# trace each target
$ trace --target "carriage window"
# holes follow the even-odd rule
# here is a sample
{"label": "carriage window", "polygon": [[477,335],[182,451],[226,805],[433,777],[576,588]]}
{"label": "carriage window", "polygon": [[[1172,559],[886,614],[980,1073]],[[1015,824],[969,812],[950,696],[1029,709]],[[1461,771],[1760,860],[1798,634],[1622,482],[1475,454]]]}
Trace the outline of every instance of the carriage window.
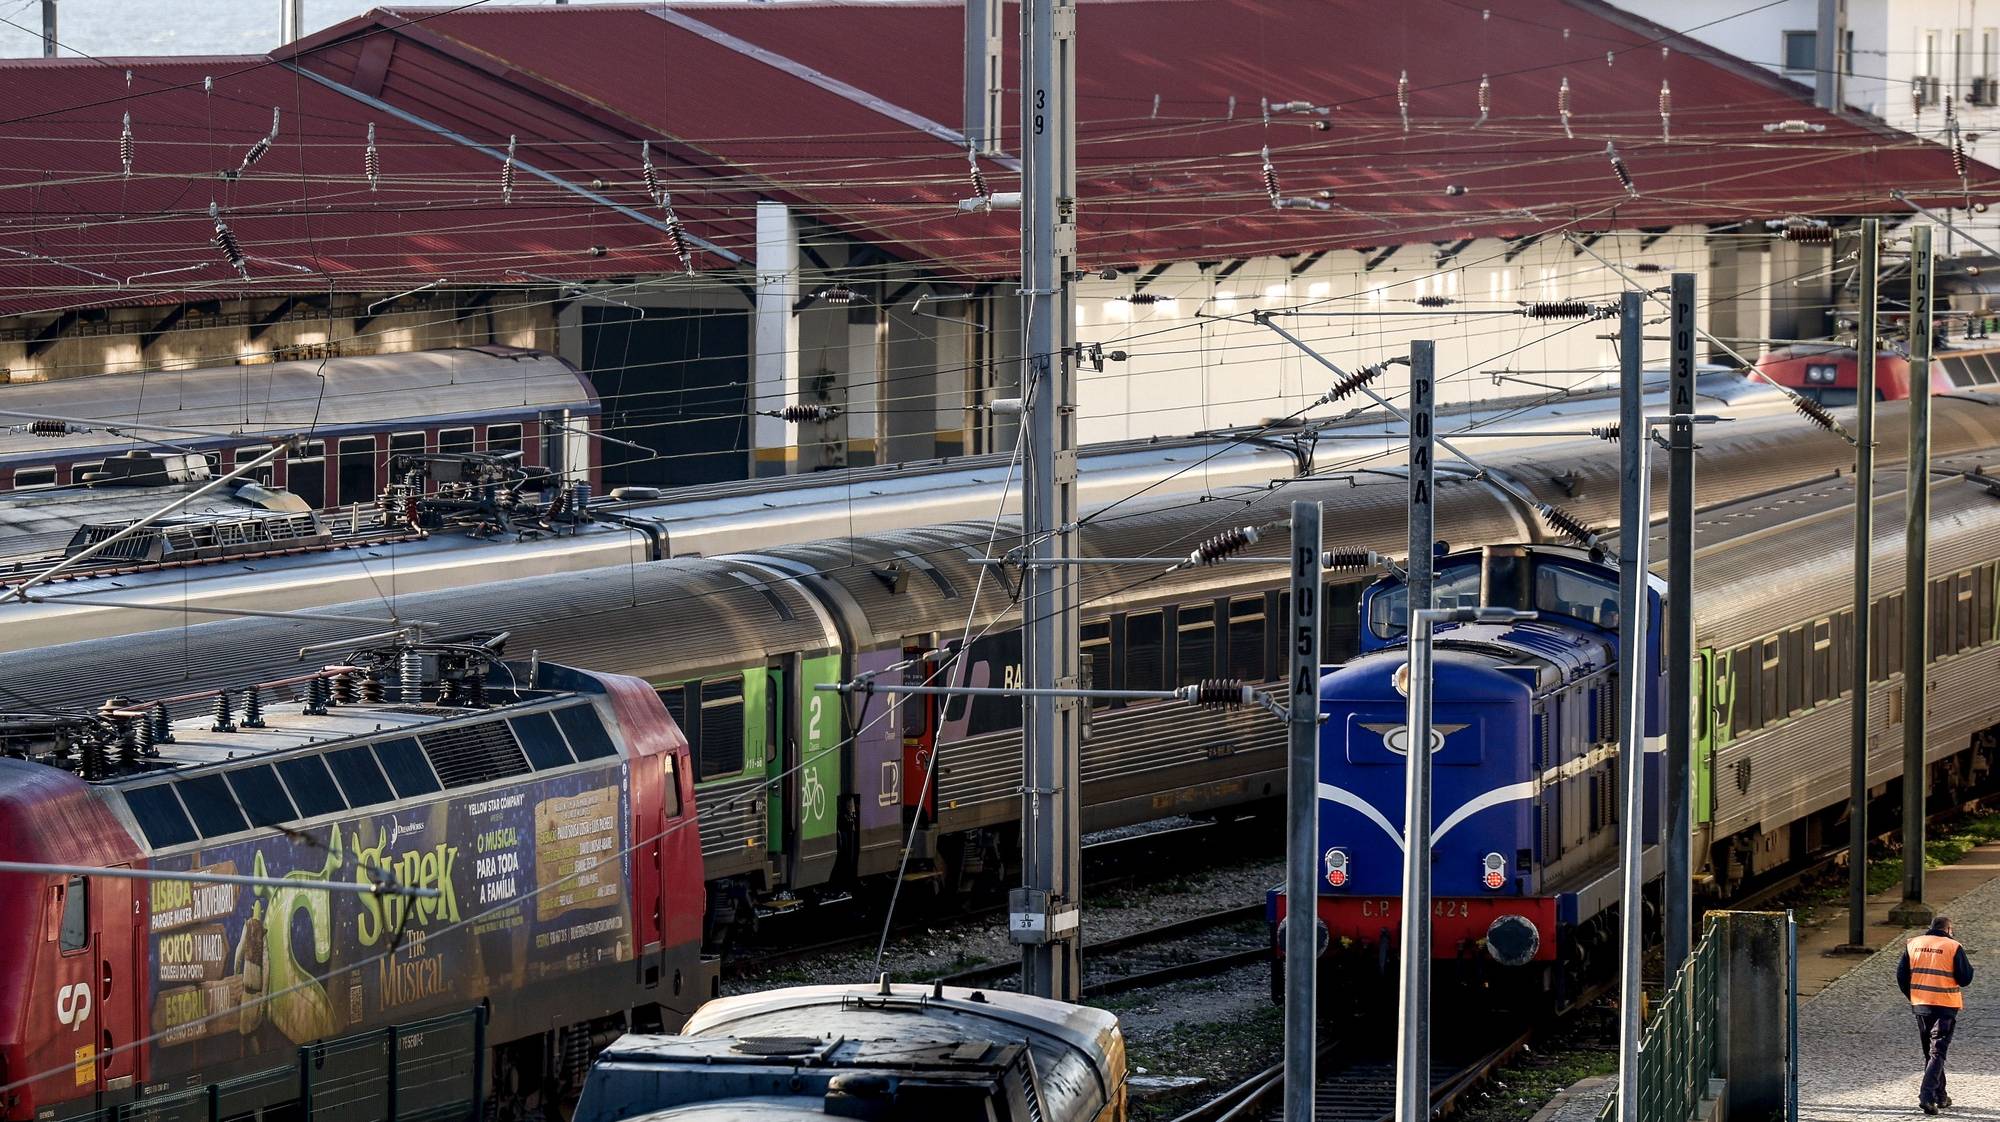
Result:
{"label": "carriage window", "polygon": [[413,459],[426,453],[426,434],[422,432],[393,433],[389,439],[389,470],[391,483],[397,482],[403,473],[413,470],[421,470],[422,465]]}
{"label": "carriage window", "polygon": [[126,802],[150,844],[156,848],[165,848],[193,841],[199,836],[170,785],[163,784],[125,792]]}
{"label": "carriage window", "polygon": [[89,477],[94,474],[102,471],[102,461],[90,461],[71,464],[71,482],[78,485],[94,482]]}
{"label": "carriage window", "polygon": [[520,423],[489,425],[487,429],[487,451],[494,453],[520,453],[523,449],[523,428]]}
{"label": "carriage window", "polygon": [[1265,628],[1265,602],[1262,596],[1232,600],[1230,607],[1227,675],[1250,682],[1261,682],[1267,678]]}
{"label": "carriage window", "polygon": [[1134,690],[1156,690],[1165,688],[1164,665],[1164,643],[1162,614],[1156,611],[1128,615],[1125,626],[1126,652],[1126,681],[1123,688]]}
{"label": "carriage window", "polygon": [[1782,644],[1779,637],[1773,636],[1753,645],[1756,652],[1756,673],[1758,680],[1758,695],[1757,726],[1761,727],[1785,716],[1785,693],[1781,674]]}
{"label": "carriage window", "polygon": [[279,761],[276,766],[302,816],[309,818],[345,810],[346,804],[323,759],[317,756],[306,756],[298,758]]}
{"label": "carriage window", "polygon": [[[1006,631],[990,635],[975,642],[970,663],[976,676],[978,666],[986,666],[987,675],[984,684],[990,688],[1019,684],[1022,665],[1022,645],[1019,631]],[[1021,726],[1023,715],[1022,700],[1018,697],[979,695],[971,697],[967,727],[968,736],[1015,730]]]}
{"label": "carriage window", "polygon": [[1964,572],[1953,577],[1953,650],[1962,651],[1977,645],[1978,640],[1975,636],[1975,619],[1974,614],[1976,573]]}
{"label": "carriage window", "polygon": [[343,438],[338,442],[337,495],[338,505],[346,506],[372,502],[377,493],[376,441],[374,437]]}
{"label": "carriage window", "polygon": [[[1079,672],[1083,673],[1087,665],[1092,688],[1112,689],[1110,626],[1108,620],[1083,624],[1080,631],[1080,653],[1088,663],[1079,662]],[[1108,698],[1090,698],[1090,706],[1094,709],[1106,709],[1112,703]]]}
{"label": "carriage window", "polygon": [[62,917],[60,931],[60,951],[65,954],[86,949],[89,941],[88,912],[88,878],[80,875],[70,876],[62,896]]}
{"label": "carriage window", "polygon": [[1951,622],[1951,579],[1947,577],[1930,582],[1926,604],[1929,613],[1927,634],[1928,648],[1928,658],[1933,661],[1950,653],[1952,633]]}
{"label": "carriage window", "polygon": [[745,769],[743,681],[739,676],[725,679],[706,681],[700,685],[700,724],[702,731],[697,777],[702,780],[740,773]]}
{"label": "carriage window", "polygon": [[2000,575],[2000,568],[1990,564],[1978,569],[1975,576],[1974,643],[1980,646],[1995,639],[1994,627],[1997,622],[1995,610],[1996,575]]}
{"label": "carriage window", "polygon": [[303,499],[310,507],[318,508],[326,505],[325,466],[323,460],[324,442],[313,442],[305,445],[302,453],[297,457],[287,457],[286,489]]}
{"label": "carriage window", "polygon": [[1811,703],[1806,691],[1807,680],[1806,667],[1807,636],[1804,628],[1796,628],[1783,633],[1781,645],[1781,670],[1784,683],[1785,708],[1784,715],[1789,716],[1808,708]]}
{"label": "carriage window", "polygon": [[[233,450],[233,463],[239,466],[253,462],[270,450],[257,447],[244,447]],[[247,472],[243,478],[248,478],[266,486],[271,486],[273,478],[273,464],[267,462]]]}
{"label": "carriage window", "polygon": [[438,436],[438,450],[442,453],[468,453],[475,450],[474,428],[461,428],[440,430]]}
{"label": "carriage window", "polygon": [[1178,611],[1176,630],[1176,672],[1178,684],[1189,685],[1215,676],[1216,652],[1214,606],[1209,604],[1182,608]]}
{"label": "carriage window", "polygon": [[21,469],[15,472],[13,487],[18,490],[52,487],[56,485],[56,469],[52,467]]}
{"label": "carriage window", "polygon": [[[1343,663],[1355,657],[1359,650],[1360,626],[1359,603],[1364,584],[1352,579],[1325,585],[1322,601],[1321,635],[1322,641],[1320,656],[1322,663]],[[1278,597],[1281,613],[1277,634],[1282,638],[1277,647],[1280,652],[1290,652],[1289,637],[1289,594],[1282,594]]]}
{"label": "carriage window", "polygon": [[1753,664],[1753,658],[1759,646],[1753,643],[1739,647],[1732,651],[1729,660],[1729,669],[1734,691],[1730,723],[1732,736],[1741,736],[1758,728],[1758,673]]}
{"label": "carriage window", "polygon": [[672,685],[657,687],[656,692],[674,723],[682,732],[692,752],[697,752],[698,722],[689,719],[688,686],[685,682]]}

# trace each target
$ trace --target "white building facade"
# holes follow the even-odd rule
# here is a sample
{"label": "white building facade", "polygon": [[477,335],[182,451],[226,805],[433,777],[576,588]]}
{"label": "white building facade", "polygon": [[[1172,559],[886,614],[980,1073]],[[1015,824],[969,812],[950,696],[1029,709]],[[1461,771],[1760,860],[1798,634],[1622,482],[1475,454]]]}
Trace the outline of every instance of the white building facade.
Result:
{"label": "white building facade", "polygon": [[[1969,158],[1990,165],[2000,165],[2000,0],[1830,0],[1846,7],[1847,40],[1840,67],[1845,102],[1853,109],[1930,140],[1946,143],[1944,101],[1951,98]],[[1787,0],[1755,7],[1735,0],[1614,0],[1615,5],[1812,89],[1817,77],[1817,41],[1823,0]],[[2000,214],[1953,212],[1952,221],[1986,244],[2000,247]],[[1987,253],[1947,230],[1940,232],[1939,250],[1948,254]]]}

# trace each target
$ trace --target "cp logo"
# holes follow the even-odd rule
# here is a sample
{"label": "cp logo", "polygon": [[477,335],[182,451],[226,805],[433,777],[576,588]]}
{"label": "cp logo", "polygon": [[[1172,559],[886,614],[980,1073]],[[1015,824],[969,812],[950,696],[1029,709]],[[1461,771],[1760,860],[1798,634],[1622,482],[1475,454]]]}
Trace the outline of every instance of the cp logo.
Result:
{"label": "cp logo", "polygon": [[62,986],[56,999],[56,1014],[59,1022],[76,1030],[82,1029],[92,1010],[92,992],[87,982],[80,982]]}

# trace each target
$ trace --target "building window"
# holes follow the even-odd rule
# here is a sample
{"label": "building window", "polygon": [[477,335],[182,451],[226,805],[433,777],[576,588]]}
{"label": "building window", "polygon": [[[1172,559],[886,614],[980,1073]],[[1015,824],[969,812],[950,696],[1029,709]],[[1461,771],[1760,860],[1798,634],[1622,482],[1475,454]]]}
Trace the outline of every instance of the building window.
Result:
{"label": "building window", "polygon": [[2000,90],[1996,90],[1996,79],[2000,77],[2000,29],[1989,28],[1981,31],[1979,65],[1971,80],[1968,97],[1973,104],[1985,106],[2000,104]]}
{"label": "building window", "polygon": [[1817,32],[1812,30],[1783,31],[1783,68],[1788,73],[1811,73],[1817,69]]}

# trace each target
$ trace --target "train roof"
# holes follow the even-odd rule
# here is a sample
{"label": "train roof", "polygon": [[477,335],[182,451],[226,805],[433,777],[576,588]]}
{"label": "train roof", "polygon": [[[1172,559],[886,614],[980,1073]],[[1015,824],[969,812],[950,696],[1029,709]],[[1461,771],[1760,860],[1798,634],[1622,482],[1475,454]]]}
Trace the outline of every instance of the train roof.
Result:
{"label": "train roof", "polygon": [[[149,722],[153,701],[113,698],[98,713],[100,724],[79,730],[66,742],[49,733],[38,741],[15,717],[9,751],[64,770],[75,767],[87,782],[121,805],[139,839],[156,851],[228,837],[251,830],[431,797],[439,792],[619,757],[622,750],[597,709],[578,689],[529,686],[530,665],[494,663],[490,693],[447,699],[434,680],[418,700],[335,700],[316,713],[272,692],[260,692],[261,707],[253,713],[244,694],[232,696],[227,727],[209,695],[167,700],[182,712],[203,711],[168,722],[172,737],[157,739],[153,728],[123,751],[101,721],[124,720],[135,731]],[[101,763],[83,763],[80,737],[95,737]],[[570,687],[595,677],[550,666]]]}
{"label": "train roof", "polygon": [[[208,480],[199,479],[186,482],[106,489],[75,487],[0,492],[0,572],[64,553],[81,526],[132,523],[201,488]],[[179,525],[261,519],[273,515],[315,521],[308,505],[292,493],[266,488],[246,478],[222,486],[186,504],[163,521]]]}
{"label": "train roof", "polygon": [[[898,1118],[927,1107],[938,1117],[958,1117],[950,1110],[1010,1090],[1004,1084],[1032,1073],[1036,1085],[1028,1092],[1044,1118],[1088,1118],[1116,1099],[1123,1072],[1123,1046],[1115,1016],[1106,1011],[1012,993],[930,985],[893,985],[885,979],[877,984],[792,987],[710,1001],[692,1016],[679,1036],[624,1035],[598,1056],[575,1116],[578,1122],[606,1122],[628,1118],[824,1117],[840,1099],[898,1106]],[[763,1114],[737,1108],[753,1103]]]}
{"label": "train roof", "polygon": [[[547,658],[671,681],[787,653],[824,649],[840,641],[841,621],[824,616],[804,580],[848,587],[856,616],[879,634],[955,636],[1012,610],[1012,571],[988,572],[976,613],[970,612],[992,526],[966,522],[697,560],[683,559],[515,579],[479,587],[395,596],[390,565],[375,566],[384,598],[405,616],[439,623],[438,635],[507,627],[514,651],[536,648]],[[0,655],[0,681],[41,705],[95,703],[137,681],[237,686],[299,646],[375,630],[378,624],[341,617],[379,615],[387,604],[372,600],[320,610],[321,619],[215,622]],[[1203,537],[1234,525],[1269,523],[1284,516],[1292,498],[1318,498],[1327,504],[1332,545],[1401,555],[1406,539],[1405,478],[1384,469],[1305,478],[1251,493],[1119,509],[1086,525],[1079,549],[1095,556],[1184,555]],[[1719,426],[1703,434],[1698,495],[1759,497],[1738,508],[1707,502],[1697,542],[1717,540],[1721,526],[1771,526],[1804,512],[1784,491],[1823,492],[1851,465],[1852,448],[1794,418],[1776,416]],[[1616,517],[1618,454],[1600,440],[1493,456],[1487,463],[1539,497],[1603,524]],[[1180,569],[1167,575],[1108,565],[1084,568],[1081,592],[1087,613],[1139,610],[1159,601],[1235,594],[1259,581],[1276,588],[1281,572],[1246,577],[1239,565]],[[1530,541],[1550,536],[1533,516],[1507,503],[1489,482],[1440,470],[1439,530],[1463,543]],[[2000,448],[2000,411],[1974,402],[1937,401],[1932,430],[1942,463],[1955,450]],[[1884,404],[1878,426],[1883,461],[1894,459],[1901,443],[1903,404]],[[997,553],[1010,549],[1017,526],[1010,519],[999,529]],[[1275,556],[1282,535],[1268,536],[1252,553]],[[1653,489],[1658,510],[1666,497],[1663,463]],[[924,559],[953,592],[907,559],[904,554]]]}
{"label": "train roof", "polygon": [[25,431],[33,415],[87,420],[96,431],[62,437],[59,451],[73,458],[113,453],[144,443],[190,446],[222,445],[309,432],[330,436],[358,426],[376,428],[389,419],[423,423],[500,419],[560,408],[588,414],[599,407],[588,378],[568,362],[545,351],[492,345],[83,377],[0,385],[0,466],[46,460],[58,442]]}

